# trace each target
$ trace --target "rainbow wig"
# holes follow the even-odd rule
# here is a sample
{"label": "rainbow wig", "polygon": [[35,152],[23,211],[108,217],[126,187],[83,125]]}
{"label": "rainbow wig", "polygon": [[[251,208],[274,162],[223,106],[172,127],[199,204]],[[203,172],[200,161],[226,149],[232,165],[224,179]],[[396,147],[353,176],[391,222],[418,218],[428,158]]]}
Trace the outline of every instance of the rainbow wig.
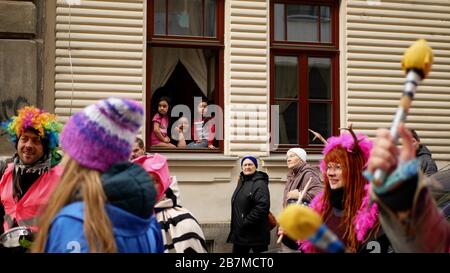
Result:
{"label": "rainbow wig", "polygon": [[27,130],[31,129],[38,133],[38,134],[41,139],[45,139],[48,144],[48,149],[52,157],[52,163],[60,157],[56,155],[59,144],[59,134],[63,126],[62,124],[57,121],[56,115],[47,112],[32,106],[26,106],[18,110],[18,115],[12,117],[8,120],[2,123],[1,127],[6,131],[9,136],[11,141],[16,145],[21,135]]}

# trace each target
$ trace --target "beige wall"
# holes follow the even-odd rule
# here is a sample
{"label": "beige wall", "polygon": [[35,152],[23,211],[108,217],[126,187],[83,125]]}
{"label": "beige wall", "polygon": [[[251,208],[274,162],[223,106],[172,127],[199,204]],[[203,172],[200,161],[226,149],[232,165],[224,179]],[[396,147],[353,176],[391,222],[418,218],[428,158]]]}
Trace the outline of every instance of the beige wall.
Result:
{"label": "beige wall", "polygon": [[345,4],[345,15],[344,19],[345,27],[342,31],[341,36],[344,41],[341,58],[345,78],[342,79],[345,86],[342,90],[345,103],[347,118],[346,122],[353,124],[355,128],[373,137],[377,128],[390,126],[402,92],[405,79],[400,63],[404,51],[416,40],[420,38],[426,39],[433,50],[434,56],[434,62],[430,76],[419,85],[407,122],[408,127],[416,129],[422,141],[433,152],[433,156],[441,165],[450,160],[450,76],[449,72],[450,66],[450,1],[433,0],[427,1],[411,1],[383,0],[371,5],[366,1],[348,0]]}

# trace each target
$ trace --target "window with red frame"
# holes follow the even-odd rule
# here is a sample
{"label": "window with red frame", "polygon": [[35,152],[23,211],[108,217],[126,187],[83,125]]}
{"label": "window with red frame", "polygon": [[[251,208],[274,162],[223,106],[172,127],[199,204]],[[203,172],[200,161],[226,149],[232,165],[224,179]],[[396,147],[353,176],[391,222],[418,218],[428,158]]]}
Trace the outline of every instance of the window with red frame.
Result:
{"label": "window with red frame", "polygon": [[279,143],[278,150],[283,151],[294,146],[314,149],[322,144],[318,139],[313,140],[314,136],[308,129],[318,132],[326,138],[337,133],[339,124],[339,79],[338,22],[338,1],[271,1],[271,104],[280,106],[278,116],[279,124]]}
{"label": "window with red frame", "polygon": [[[147,90],[146,145],[147,150],[175,150],[167,148],[151,147],[152,119],[157,110],[158,99],[164,96],[169,97],[172,110],[174,106],[187,106],[191,114],[188,118],[192,127],[194,119],[194,114],[197,110],[197,105],[194,105],[194,98],[202,97],[212,104],[219,106],[223,109],[223,88],[224,14],[224,0],[156,0],[148,2],[147,41]],[[170,117],[168,136],[172,136],[170,129],[179,117],[174,111]],[[223,150],[223,142],[215,139],[214,143],[215,151]],[[207,149],[186,149],[191,152],[198,151],[212,151]],[[176,145],[176,140],[170,142]],[[174,151],[180,152],[180,148]]]}

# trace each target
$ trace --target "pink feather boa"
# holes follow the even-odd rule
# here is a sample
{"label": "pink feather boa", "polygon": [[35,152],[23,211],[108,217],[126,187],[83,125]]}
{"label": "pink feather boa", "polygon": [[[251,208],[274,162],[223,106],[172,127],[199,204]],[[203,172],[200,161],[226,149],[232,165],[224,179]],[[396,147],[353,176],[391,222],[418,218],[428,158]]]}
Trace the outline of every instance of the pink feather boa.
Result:
{"label": "pink feather boa", "polygon": [[[353,222],[355,228],[357,239],[358,241],[362,242],[367,238],[365,238],[370,229],[375,225],[378,219],[378,207],[376,203],[373,203],[369,209],[370,197],[370,184],[366,184],[365,189],[366,193],[362,201],[360,209],[358,210]],[[324,208],[324,203],[322,199],[323,195],[323,192],[321,192],[310,202],[310,207],[320,214],[321,214]],[[313,253],[317,251],[311,242],[307,241],[298,241],[299,249],[306,253]]]}

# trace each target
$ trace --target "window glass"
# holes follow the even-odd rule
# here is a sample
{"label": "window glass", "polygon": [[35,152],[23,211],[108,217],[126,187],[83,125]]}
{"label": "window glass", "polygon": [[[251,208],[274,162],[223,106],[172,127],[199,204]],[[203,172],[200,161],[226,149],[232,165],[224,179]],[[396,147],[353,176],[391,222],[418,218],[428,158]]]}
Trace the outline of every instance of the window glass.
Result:
{"label": "window glass", "polygon": [[285,56],[275,56],[275,72],[276,98],[298,98],[298,76],[297,57]]}
{"label": "window glass", "polygon": [[309,99],[331,99],[331,58],[317,58],[309,57],[308,60],[309,89]]}
{"label": "window glass", "polygon": [[170,0],[168,6],[168,35],[198,36],[202,36],[202,0]]}
{"label": "window glass", "polygon": [[[331,126],[331,104],[327,103],[309,103],[309,128],[319,133],[326,139],[332,135]],[[314,135],[312,134],[308,134],[309,138],[309,144],[324,144],[319,140],[317,139],[313,141]]]}
{"label": "window glass", "polygon": [[290,41],[313,42],[318,42],[318,36],[317,32],[318,28],[318,19],[317,21],[318,6],[300,5],[287,5],[287,40]]}
{"label": "window glass", "polygon": [[216,37],[216,1],[214,0],[205,0],[205,23],[204,21],[205,31],[204,36],[209,37]]}
{"label": "window glass", "polygon": [[284,19],[285,21],[284,14],[284,4],[275,4],[274,13],[274,28],[275,40],[279,40],[280,41],[285,40],[285,24]]}
{"label": "window glass", "polygon": [[321,36],[320,41],[323,43],[330,43],[331,41],[331,24],[330,11],[330,7],[322,6],[320,8],[321,17],[320,15],[321,20],[320,22]]}
{"label": "window glass", "polygon": [[291,102],[279,101],[275,103],[279,106],[279,136],[280,144],[298,144],[298,102]]}
{"label": "window glass", "polygon": [[165,0],[155,0],[154,9],[154,30],[155,34],[157,34],[164,35],[166,30],[166,19]]}

